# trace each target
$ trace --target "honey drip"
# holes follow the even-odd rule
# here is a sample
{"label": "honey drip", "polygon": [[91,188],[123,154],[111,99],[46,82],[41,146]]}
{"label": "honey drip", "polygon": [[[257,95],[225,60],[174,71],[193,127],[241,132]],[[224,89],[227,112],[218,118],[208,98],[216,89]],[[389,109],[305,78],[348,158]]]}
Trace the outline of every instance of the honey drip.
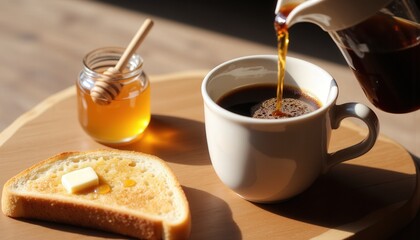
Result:
{"label": "honey drip", "polygon": [[123,186],[126,187],[132,187],[136,185],[136,181],[135,181],[131,179],[127,179],[123,181]]}
{"label": "honey drip", "polygon": [[111,190],[111,189],[110,185],[106,184],[101,184],[95,188],[94,191],[95,193],[100,194],[106,194],[110,192]]}
{"label": "honey drip", "polygon": [[[102,183],[93,189],[93,192],[97,194],[106,194],[112,191],[110,184]],[[130,179],[127,179],[122,182],[124,187],[132,187],[136,185],[138,183],[134,180]]]}
{"label": "honey drip", "polygon": [[282,112],[283,89],[284,83],[285,72],[286,64],[286,57],[288,48],[289,38],[288,28],[286,23],[286,19],[288,15],[293,9],[297,5],[286,5],[281,7],[279,12],[275,18],[274,25],[277,36],[278,61],[278,76],[277,95],[276,110],[272,114],[275,116],[285,116],[286,114]]}

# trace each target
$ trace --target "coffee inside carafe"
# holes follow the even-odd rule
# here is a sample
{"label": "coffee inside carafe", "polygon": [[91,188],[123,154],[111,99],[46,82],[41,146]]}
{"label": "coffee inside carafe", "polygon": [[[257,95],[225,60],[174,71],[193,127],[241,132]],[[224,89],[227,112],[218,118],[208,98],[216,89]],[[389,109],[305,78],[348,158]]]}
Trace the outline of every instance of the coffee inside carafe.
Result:
{"label": "coffee inside carafe", "polygon": [[275,12],[280,13],[289,7],[285,21],[288,29],[294,24],[301,22],[307,22],[314,23],[330,34],[341,51],[367,97],[377,108],[390,113],[404,113],[413,112],[420,109],[420,14],[419,7],[411,0],[374,0],[368,1],[356,0],[278,0]]}
{"label": "coffee inside carafe", "polygon": [[389,14],[385,12],[379,12],[366,20],[350,28],[335,32],[330,33],[339,47],[345,57],[348,64],[354,73],[368,99],[378,108],[384,111],[392,113],[405,113],[414,111],[420,109],[420,26],[418,23],[406,20]]}

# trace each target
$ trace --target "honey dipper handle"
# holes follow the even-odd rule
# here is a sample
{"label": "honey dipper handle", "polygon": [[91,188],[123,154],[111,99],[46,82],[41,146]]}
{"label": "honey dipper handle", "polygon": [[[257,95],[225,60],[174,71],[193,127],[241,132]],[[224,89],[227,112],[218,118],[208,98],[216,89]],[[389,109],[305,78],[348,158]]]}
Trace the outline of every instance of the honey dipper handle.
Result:
{"label": "honey dipper handle", "polygon": [[153,21],[149,18],[145,20],[145,21],[139,29],[125,50],[115,67],[115,69],[121,72],[124,68],[133,54],[137,49],[140,45],[146,36],[153,25]]}

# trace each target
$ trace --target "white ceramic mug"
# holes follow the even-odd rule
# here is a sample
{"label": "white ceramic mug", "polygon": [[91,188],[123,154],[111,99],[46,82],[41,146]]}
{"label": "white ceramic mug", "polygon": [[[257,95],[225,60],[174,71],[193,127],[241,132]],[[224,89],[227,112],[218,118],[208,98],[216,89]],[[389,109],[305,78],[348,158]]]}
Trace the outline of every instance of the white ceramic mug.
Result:
{"label": "white ceramic mug", "polygon": [[[299,59],[287,57],[285,84],[298,87],[316,97],[322,103],[321,107],[313,112],[297,117],[285,119],[257,119],[232,113],[218,105],[217,101],[224,95],[239,87],[256,84],[272,83],[277,84],[277,55],[256,55],[231,60],[218,66],[208,73],[204,79],[201,90],[204,101],[205,123],[207,142],[212,165],[222,182],[242,197],[250,201],[263,203],[284,200],[299,194],[310,186],[320,174],[327,172],[333,165],[359,156],[370,150],[375,143],[379,130],[378,118],[372,110],[360,103],[348,103],[341,105],[335,105],[338,94],[338,87],[332,76],[318,66]],[[347,117],[354,117],[362,120],[368,127],[368,134],[364,140],[356,144],[333,153],[327,151],[332,129],[338,128],[341,120]]]}

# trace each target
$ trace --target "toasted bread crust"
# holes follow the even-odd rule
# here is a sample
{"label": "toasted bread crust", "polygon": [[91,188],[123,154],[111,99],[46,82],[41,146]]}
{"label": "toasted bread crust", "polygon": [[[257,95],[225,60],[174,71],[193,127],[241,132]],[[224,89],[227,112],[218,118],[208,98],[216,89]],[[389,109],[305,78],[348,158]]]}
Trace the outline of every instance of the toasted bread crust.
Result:
{"label": "toasted bread crust", "polygon": [[[45,220],[98,229],[143,239],[184,239],[188,238],[190,230],[190,216],[187,199],[183,193],[182,189],[169,167],[160,159],[154,156],[141,153],[115,150],[96,150],[98,151],[80,152],[70,152],[62,153],[47,159],[23,171],[5,183],[2,195],[2,210],[5,215],[16,218],[28,218]],[[58,195],[17,191],[13,189],[15,183],[40,167],[47,164],[52,164],[56,161],[65,159],[71,156],[81,156],[91,154],[98,154],[102,155],[113,154],[120,154],[126,156],[138,156],[145,157],[151,161],[158,161],[165,172],[174,184],[173,189],[180,192],[181,202],[181,208],[187,211],[182,217],[175,222],[169,222],[164,219],[148,214],[144,214],[138,213],[129,209],[110,207],[104,204],[100,204],[75,198],[62,196]]]}

